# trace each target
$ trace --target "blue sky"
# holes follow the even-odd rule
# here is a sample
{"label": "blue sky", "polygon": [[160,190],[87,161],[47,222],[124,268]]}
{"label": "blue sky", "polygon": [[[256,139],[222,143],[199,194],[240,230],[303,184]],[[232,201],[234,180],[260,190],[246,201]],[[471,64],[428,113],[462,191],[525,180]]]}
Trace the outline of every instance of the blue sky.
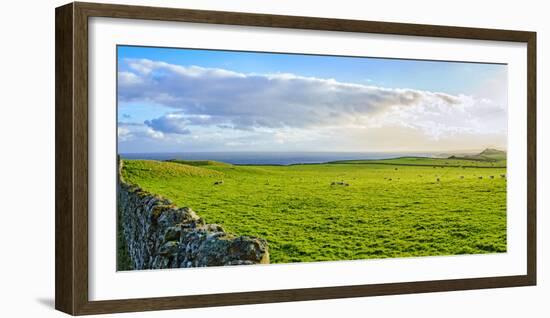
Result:
{"label": "blue sky", "polygon": [[507,70],[506,65],[372,58],[180,49],[118,46],[119,150],[123,152],[224,151],[234,150],[243,151],[279,150],[284,151],[408,151],[473,149],[489,146],[506,148]]}
{"label": "blue sky", "polygon": [[[147,59],[180,65],[195,65],[204,67],[221,68],[243,73],[291,73],[309,77],[326,78],[333,78],[339,81],[363,84],[378,85],[390,88],[411,88],[415,89],[445,92],[450,94],[471,93],[476,92],[478,82],[490,80],[506,73],[506,68],[499,64],[464,63],[415,60],[312,55],[220,51],[210,50],[187,50],[176,48],[163,48],[124,46],[118,48],[119,61],[126,58]],[[122,62],[120,70],[126,69]]]}

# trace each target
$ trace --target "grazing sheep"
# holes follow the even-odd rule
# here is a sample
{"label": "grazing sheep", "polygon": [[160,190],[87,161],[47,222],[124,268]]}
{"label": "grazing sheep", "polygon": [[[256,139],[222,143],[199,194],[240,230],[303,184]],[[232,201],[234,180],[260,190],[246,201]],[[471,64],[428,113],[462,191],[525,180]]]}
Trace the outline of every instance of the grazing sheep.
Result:
{"label": "grazing sheep", "polygon": [[483,179],[483,176],[479,176],[478,179],[481,179],[479,180]]}
{"label": "grazing sheep", "polygon": [[349,186],[349,184],[342,181],[341,182],[333,181],[331,184],[331,186],[338,185],[345,186]]}
{"label": "grazing sheep", "polygon": [[214,185],[220,185],[224,184],[224,181],[222,180],[220,181],[218,181],[214,182]]}

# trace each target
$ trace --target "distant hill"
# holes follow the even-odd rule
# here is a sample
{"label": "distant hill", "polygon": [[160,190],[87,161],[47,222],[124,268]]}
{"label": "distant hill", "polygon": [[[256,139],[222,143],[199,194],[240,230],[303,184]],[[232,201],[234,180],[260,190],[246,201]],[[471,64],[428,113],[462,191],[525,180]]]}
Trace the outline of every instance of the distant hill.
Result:
{"label": "distant hill", "polygon": [[[472,155],[467,155],[461,158],[468,159],[476,160],[493,161],[501,161],[506,160],[507,156],[505,155],[507,155],[505,151],[489,148],[487,148],[478,154]],[[449,158],[457,158],[459,157],[452,156]]]}
{"label": "distant hill", "polygon": [[445,157],[402,157],[385,159],[371,160],[373,159],[355,160],[345,160],[326,162],[329,164],[384,164],[393,165],[416,166],[452,167],[490,167],[494,168],[499,167],[506,167],[506,153],[507,152],[488,148],[477,154],[446,155]]}
{"label": "distant hill", "polygon": [[487,148],[478,155],[483,156],[494,157],[505,158],[506,156],[506,152],[504,151],[495,149]]}

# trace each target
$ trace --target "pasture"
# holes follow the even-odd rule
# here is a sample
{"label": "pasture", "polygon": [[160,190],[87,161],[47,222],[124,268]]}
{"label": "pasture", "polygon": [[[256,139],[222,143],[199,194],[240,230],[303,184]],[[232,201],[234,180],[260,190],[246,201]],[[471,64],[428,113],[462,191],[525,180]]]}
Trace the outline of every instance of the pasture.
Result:
{"label": "pasture", "polygon": [[422,158],[400,158],[374,161],[347,161],[319,164],[280,166],[240,166],[212,161],[168,161],[125,160],[122,174],[126,181],[140,186],[146,190],[170,199],[179,206],[192,208],[209,223],[218,223],[229,233],[262,237],[268,241],[272,263],[303,262],[398,257],[492,253],[506,252],[506,175],[505,161],[459,158],[440,159]]}

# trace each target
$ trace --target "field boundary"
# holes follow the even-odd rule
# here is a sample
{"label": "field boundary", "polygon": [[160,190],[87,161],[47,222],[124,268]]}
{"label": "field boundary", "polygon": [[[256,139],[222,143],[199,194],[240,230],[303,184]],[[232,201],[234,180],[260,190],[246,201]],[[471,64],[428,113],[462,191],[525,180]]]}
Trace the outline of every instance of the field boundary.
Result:
{"label": "field boundary", "polygon": [[463,168],[506,168],[506,166],[489,166],[457,165],[448,165],[426,164],[409,164],[405,163],[373,162],[355,162],[337,161],[324,163],[322,164],[351,164],[364,165],[362,164],[369,165],[389,165],[404,166],[427,167],[442,167]]}
{"label": "field boundary", "polygon": [[[122,176],[123,162],[118,158],[118,220],[122,234],[122,246],[117,246],[117,270],[132,270],[193,267],[262,264],[269,263],[269,254],[267,241],[260,238],[248,236],[238,236],[225,232],[221,226],[216,224],[208,224],[192,210],[187,207],[179,208],[171,201],[160,196],[148,192],[136,185],[126,183]],[[122,253],[120,248],[126,248],[126,253]],[[129,259],[120,259],[123,254]]]}

